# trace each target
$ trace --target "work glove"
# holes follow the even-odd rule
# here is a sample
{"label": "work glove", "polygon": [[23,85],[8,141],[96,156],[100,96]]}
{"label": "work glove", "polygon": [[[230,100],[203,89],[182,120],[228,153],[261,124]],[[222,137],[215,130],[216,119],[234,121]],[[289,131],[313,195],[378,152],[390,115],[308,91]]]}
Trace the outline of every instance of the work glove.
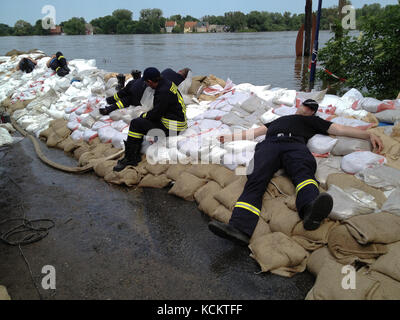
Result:
{"label": "work glove", "polygon": [[114,104],[116,102],[113,96],[111,96],[107,98],[106,101],[109,105]]}
{"label": "work glove", "polygon": [[115,105],[110,105],[112,106],[108,106],[104,108],[100,108],[99,110],[100,114],[104,116],[108,115],[114,111],[118,109],[119,108]]}

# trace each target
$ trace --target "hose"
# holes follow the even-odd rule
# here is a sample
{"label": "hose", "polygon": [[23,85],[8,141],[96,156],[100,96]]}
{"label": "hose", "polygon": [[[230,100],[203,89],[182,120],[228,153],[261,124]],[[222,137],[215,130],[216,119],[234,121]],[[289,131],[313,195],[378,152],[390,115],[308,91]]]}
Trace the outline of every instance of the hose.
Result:
{"label": "hose", "polygon": [[[34,146],[35,151],[40,160],[47,165],[53,168],[64,172],[71,173],[86,173],[92,171],[94,167],[94,164],[90,164],[83,167],[70,167],[58,164],[50,160],[44,155],[42,151],[39,143],[37,139],[33,136],[20,127],[12,117],[11,122],[15,129],[22,135],[29,138],[32,142]],[[123,155],[125,151],[121,150],[115,154],[103,159],[104,161],[113,160]]]}

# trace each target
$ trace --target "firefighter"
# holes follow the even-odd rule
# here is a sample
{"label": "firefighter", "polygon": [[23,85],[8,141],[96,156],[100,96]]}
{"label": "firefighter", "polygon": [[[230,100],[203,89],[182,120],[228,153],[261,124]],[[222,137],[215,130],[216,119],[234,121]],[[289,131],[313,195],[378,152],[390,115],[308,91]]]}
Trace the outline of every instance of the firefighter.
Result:
{"label": "firefighter", "polygon": [[127,141],[125,141],[125,155],[124,159],[120,160],[114,170],[118,172],[122,171],[128,166],[137,166],[141,159],[140,151],[144,136],[152,129],[161,129],[166,136],[177,135],[187,129],[186,107],[182,97],[176,85],[169,80],[162,77],[158,69],[154,68],[147,68],[143,74],[143,81],[150,87],[155,90],[154,97],[154,108],[131,122]]}
{"label": "firefighter", "polygon": [[190,70],[191,72],[191,69],[187,68],[185,68],[176,72],[173,70],[169,68],[168,68],[161,72],[161,76],[171,81],[177,85],[175,86],[179,86],[187,77]]}
{"label": "firefighter", "polygon": [[30,73],[34,70],[37,65],[37,61],[34,60],[28,57],[29,58],[23,58],[18,64],[16,69],[26,73]]}
{"label": "firefighter", "polygon": [[319,193],[319,184],[315,177],[317,165],[315,159],[306,146],[308,140],[316,134],[329,134],[370,140],[375,152],[381,152],[383,148],[383,143],[378,137],[360,129],[332,123],[315,116],[319,107],[317,102],[309,99],[304,102],[295,115],[282,117],[262,127],[243,132],[239,137],[230,135],[220,137],[220,142],[226,142],[237,139],[243,140],[251,136],[256,137],[266,134],[266,139],[257,145],[253,161],[254,169],[252,173],[248,175],[248,179],[243,192],[235,206],[229,224],[225,224],[215,221],[209,222],[209,228],[214,234],[242,245],[247,245],[257,225],[262,207],[263,196],[272,177],[279,169],[284,168],[286,172],[296,187],[297,198],[296,203],[297,210],[306,230],[312,231],[318,229],[323,220],[329,216],[333,207],[333,199],[328,193]]}
{"label": "firefighter", "polygon": [[50,68],[56,72],[58,76],[63,77],[69,74],[70,73],[70,69],[69,69],[67,60],[61,52],[57,52],[56,54],[52,56],[50,60],[47,63],[47,67]]}

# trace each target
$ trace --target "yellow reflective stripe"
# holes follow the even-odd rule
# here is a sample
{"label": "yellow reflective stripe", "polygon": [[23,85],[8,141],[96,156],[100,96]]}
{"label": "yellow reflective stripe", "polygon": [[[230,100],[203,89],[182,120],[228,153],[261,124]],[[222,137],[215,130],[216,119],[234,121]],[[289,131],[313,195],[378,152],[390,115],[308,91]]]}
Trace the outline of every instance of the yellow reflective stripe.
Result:
{"label": "yellow reflective stripe", "polygon": [[57,73],[58,71],[61,67],[57,67],[56,70]]}
{"label": "yellow reflective stripe", "polygon": [[117,105],[119,109],[123,109],[124,107],[124,106],[121,101],[117,101],[116,104]]}
{"label": "yellow reflective stripe", "polygon": [[61,56],[57,59],[59,60],[63,58],[65,59],[65,57],[63,56]]}
{"label": "yellow reflective stripe", "polygon": [[172,124],[171,125],[180,127],[187,126],[187,122],[181,122],[176,120],[172,120],[164,118],[161,118],[161,121],[164,123]]}
{"label": "yellow reflective stripe", "polygon": [[121,100],[120,99],[117,93],[114,95],[114,99],[117,101]]}
{"label": "yellow reflective stripe", "polygon": [[144,113],[142,116],[142,118],[146,118],[147,117],[147,113]]}
{"label": "yellow reflective stripe", "polygon": [[129,131],[128,136],[133,138],[140,139],[144,137],[144,134],[133,132]]}
{"label": "yellow reflective stripe", "polygon": [[296,193],[299,193],[301,190],[302,189],[307,186],[311,184],[315,185],[318,189],[319,185],[318,184],[315,180],[312,179],[308,179],[310,180],[307,180],[299,184],[296,188]]}
{"label": "yellow reflective stripe", "polygon": [[255,207],[248,203],[242,202],[237,202],[235,206],[235,207],[244,209],[249,211],[257,215],[258,216],[260,216],[261,211]]}

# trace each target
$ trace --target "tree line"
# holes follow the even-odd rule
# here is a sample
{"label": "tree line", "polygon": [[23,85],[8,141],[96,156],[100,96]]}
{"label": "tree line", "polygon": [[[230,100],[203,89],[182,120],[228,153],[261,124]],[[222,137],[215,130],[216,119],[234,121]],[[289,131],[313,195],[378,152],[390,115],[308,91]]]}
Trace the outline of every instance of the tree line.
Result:
{"label": "tree line", "polygon": [[[185,16],[175,15],[165,18],[161,9],[145,9],[141,10],[139,20],[133,20],[133,12],[125,9],[119,9],[114,11],[111,15],[100,17],[88,22],[83,18],[74,17],[60,24],[65,34],[70,35],[82,35],[86,33],[86,24],[91,23],[95,34],[154,34],[161,33],[166,21],[176,21],[177,25],[173,30],[174,33],[183,33],[185,21],[200,21],[212,24],[226,26],[226,30],[233,32],[255,32],[278,31],[295,31],[299,29],[304,22],[305,14],[293,14],[289,12],[279,13],[274,13],[263,11],[255,11],[245,14],[239,11],[227,12],[223,16],[208,15],[198,19],[189,15]],[[34,26],[23,20],[18,20],[13,27],[0,23],[0,36],[19,36],[42,35],[51,35],[50,30],[43,29],[42,24],[42,20],[37,20]],[[377,4],[365,5],[361,8],[356,10],[358,28],[362,27],[363,22],[368,17],[377,15],[385,9],[377,2]],[[322,8],[321,30],[328,30],[336,23],[339,16],[338,7]]]}

